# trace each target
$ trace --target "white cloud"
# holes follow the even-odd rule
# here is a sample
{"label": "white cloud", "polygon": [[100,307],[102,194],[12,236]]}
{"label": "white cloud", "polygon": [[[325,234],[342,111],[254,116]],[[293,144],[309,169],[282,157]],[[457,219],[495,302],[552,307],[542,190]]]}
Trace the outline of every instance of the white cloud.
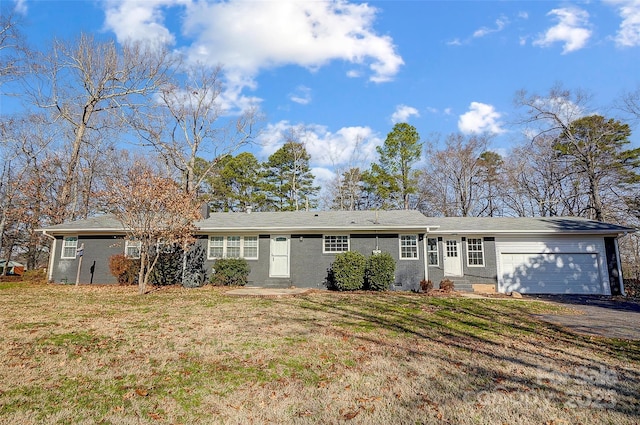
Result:
{"label": "white cloud", "polygon": [[492,28],[488,27],[483,27],[477,30],[473,34],[473,38],[479,38],[483,37],[492,33],[499,32],[503,30],[509,22],[508,18],[502,16],[496,20],[495,23],[496,26]]}
{"label": "white cloud", "polygon": [[375,158],[375,147],[382,144],[383,140],[373,133],[372,129],[368,127],[344,127],[334,133],[329,131],[324,125],[312,125],[292,124],[287,121],[281,121],[274,124],[269,124],[260,135],[258,141],[262,146],[261,154],[265,159],[277,150],[284,144],[286,135],[292,133],[296,135],[297,141],[304,143],[307,151],[311,158],[310,163],[312,167],[329,168],[357,166],[361,164],[368,163]]}
{"label": "white cloud", "polygon": [[548,16],[553,16],[557,19],[558,23],[554,26],[550,28],[542,35],[535,40],[533,44],[543,47],[547,47],[557,42],[563,43],[563,54],[578,50],[585,46],[592,33],[589,28],[589,15],[586,11],[573,7],[565,8],[554,9],[547,13]]}
{"label": "white cloud", "polygon": [[469,111],[461,115],[458,122],[458,127],[461,132],[466,134],[475,133],[486,133],[499,134],[504,132],[505,130],[501,128],[502,123],[498,121],[501,117],[501,114],[491,105],[478,102],[471,102]]}
{"label": "white cloud", "polygon": [[289,99],[294,102],[299,104],[306,105],[310,103],[312,99],[311,94],[311,88],[304,86],[298,86],[294,93],[289,94]]}
{"label": "white cloud", "polygon": [[188,45],[178,47],[186,56],[189,62],[214,66],[223,65],[226,86],[240,102],[250,102],[240,94],[245,89],[254,89],[256,85],[255,77],[263,70],[288,65],[297,65],[314,71],[332,61],[339,60],[355,65],[347,73],[348,78],[360,76],[368,69],[369,80],[378,83],[392,80],[404,63],[389,36],[377,34],[374,28],[377,9],[365,3],[351,3],[347,1],[251,1],[233,0],[212,2],[193,0],[114,0],[103,2],[105,9],[105,27],[114,32],[120,42],[126,40],[149,41],[155,43],[176,44],[176,37],[164,23],[166,14],[183,12],[181,18],[183,39],[190,40]]}
{"label": "white cloud", "polygon": [[636,0],[608,0],[606,2],[618,7],[618,11],[622,19],[620,26],[615,38],[616,45],[623,47],[629,47],[640,46],[640,1]]}
{"label": "white cloud", "polygon": [[397,53],[390,37],[377,35],[373,29],[376,9],[366,4],[356,4],[345,2],[325,2],[277,1],[251,2],[231,0],[226,2],[193,2],[187,9],[183,28],[187,35],[194,37],[195,41],[188,50],[190,58],[213,64],[222,63],[228,70],[251,78],[263,69],[293,64],[315,70],[333,60],[341,60],[360,65],[368,64],[371,74],[369,79],[377,83],[393,79],[403,62]]}
{"label": "white cloud", "polygon": [[15,0],[15,4],[14,9],[15,12],[22,15],[26,15],[28,11],[28,6],[27,8],[26,0]]}
{"label": "white cloud", "polygon": [[144,1],[126,0],[105,2],[105,26],[114,32],[118,41],[121,43],[128,40],[148,42],[154,44],[174,44],[175,38],[164,25],[164,19],[163,8],[177,5],[186,4],[187,0],[148,0]]}
{"label": "white cloud", "polygon": [[411,116],[415,116],[420,117],[419,111],[415,108],[410,106],[404,105],[398,105],[394,113],[392,114],[391,119],[392,123],[407,122]]}

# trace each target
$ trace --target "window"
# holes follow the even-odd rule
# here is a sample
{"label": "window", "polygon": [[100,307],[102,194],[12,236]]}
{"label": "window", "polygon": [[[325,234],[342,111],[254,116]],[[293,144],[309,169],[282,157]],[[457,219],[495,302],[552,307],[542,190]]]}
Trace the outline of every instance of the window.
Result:
{"label": "window", "polygon": [[345,252],[349,251],[349,237],[346,235],[324,235],[323,253],[338,253]]}
{"label": "window", "polygon": [[418,239],[416,235],[400,235],[400,259],[418,259],[418,244],[417,246]]}
{"label": "window", "polygon": [[453,258],[458,257],[458,242],[455,240],[447,240],[446,243],[446,256],[449,258]]}
{"label": "window", "polygon": [[208,253],[208,259],[227,258],[233,258],[258,259],[258,236],[209,236]]}
{"label": "window", "polygon": [[141,241],[131,240],[126,240],[125,243],[125,256],[128,258],[135,259],[140,259]]}
{"label": "window", "polygon": [[468,266],[484,266],[483,245],[483,240],[480,238],[467,238],[467,244]]}
{"label": "window", "polygon": [[66,259],[76,259],[76,254],[78,243],[78,236],[66,236],[63,238],[63,242],[61,254],[61,258]]}
{"label": "window", "polygon": [[429,265],[437,266],[439,263],[438,249],[437,238],[428,238],[427,241],[428,266]]}

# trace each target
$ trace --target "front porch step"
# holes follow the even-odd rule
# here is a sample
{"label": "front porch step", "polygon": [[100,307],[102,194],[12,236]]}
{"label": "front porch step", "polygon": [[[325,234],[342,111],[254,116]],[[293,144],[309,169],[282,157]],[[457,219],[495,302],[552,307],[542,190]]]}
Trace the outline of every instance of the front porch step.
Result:
{"label": "front porch step", "polygon": [[473,286],[472,285],[468,280],[464,279],[455,279],[450,277],[446,278],[450,280],[454,283],[454,290],[464,292],[474,292]]}
{"label": "front porch step", "polygon": [[267,288],[288,288],[292,286],[292,282],[291,279],[283,278],[270,278],[263,281],[262,285],[258,285]]}

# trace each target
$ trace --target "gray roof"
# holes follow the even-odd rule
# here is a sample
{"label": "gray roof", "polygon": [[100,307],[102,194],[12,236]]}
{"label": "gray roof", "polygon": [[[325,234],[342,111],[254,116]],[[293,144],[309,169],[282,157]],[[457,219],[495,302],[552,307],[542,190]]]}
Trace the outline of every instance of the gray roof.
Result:
{"label": "gray roof", "polygon": [[45,231],[49,233],[70,233],[82,231],[90,231],[100,233],[112,233],[116,232],[121,233],[125,232],[124,227],[120,221],[112,214],[105,214],[91,217],[88,218],[50,226],[42,229],[36,229],[40,231]]}
{"label": "gray roof", "polygon": [[537,217],[533,218],[523,217],[431,217],[428,222],[432,225],[439,227],[430,233],[439,234],[449,234],[453,233],[468,234],[550,234],[556,233],[587,234],[611,234],[632,233],[637,229],[575,217]]}
{"label": "gray roof", "polygon": [[[293,233],[335,231],[411,231],[422,233],[427,231],[431,234],[480,234],[484,235],[501,234],[553,234],[557,233],[584,234],[619,234],[638,231],[632,228],[574,217],[509,218],[505,217],[427,217],[415,210],[395,210],[393,211],[308,211],[288,212],[212,213],[209,218],[198,221],[194,224],[203,232],[223,231],[230,232],[289,232]],[[124,227],[113,215],[106,214],[40,229],[52,234],[101,233],[121,234],[125,232]]]}
{"label": "gray roof", "polygon": [[414,210],[395,210],[391,211],[313,211],[279,212],[227,213],[212,213],[209,218],[195,223],[202,231],[213,230],[242,231],[285,231],[298,232],[331,230],[340,231],[409,230],[425,232],[430,223],[429,219],[419,212]]}

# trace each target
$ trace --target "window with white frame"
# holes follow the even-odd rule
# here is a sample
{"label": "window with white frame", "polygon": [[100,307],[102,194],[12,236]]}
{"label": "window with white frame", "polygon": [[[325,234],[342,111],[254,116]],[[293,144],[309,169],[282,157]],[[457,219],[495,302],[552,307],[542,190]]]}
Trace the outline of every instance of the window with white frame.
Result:
{"label": "window with white frame", "polygon": [[482,238],[467,238],[467,248],[468,266],[484,266],[483,243]]}
{"label": "window with white frame", "polygon": [[418,259],[418,240],[417,235],[400,235],[400,259]]}
{"label": "window with white frame", "polygon": [[427,249],[428,261],[428,265],[435,266],[439,265],[438,246],[438,242],[437,238],[427,238]]}
{"label": "window with white frame", "polygon": [[233,258],[258,259],[258,236],[240,236],[234,235],[232,236],[210,236],[208,244],[208,259],[227,258]]}
{"label": "window with white frame", "polygon": [[133,240],[125,240],[125,256],[128,258],[135,259],[139,259],[140,257],[141,245],[141,241]]}
{"label": "window with white frame", "polygon": [[61,258],[66,259],[76,259],[76,253],[78,245],[78,236],[64,236],[61,253]]}
{"label": "window with white frame", "polygon": [[340,253],[349,251],[349,237],[346,235],[324,235],[323,249],[323,253]]}

